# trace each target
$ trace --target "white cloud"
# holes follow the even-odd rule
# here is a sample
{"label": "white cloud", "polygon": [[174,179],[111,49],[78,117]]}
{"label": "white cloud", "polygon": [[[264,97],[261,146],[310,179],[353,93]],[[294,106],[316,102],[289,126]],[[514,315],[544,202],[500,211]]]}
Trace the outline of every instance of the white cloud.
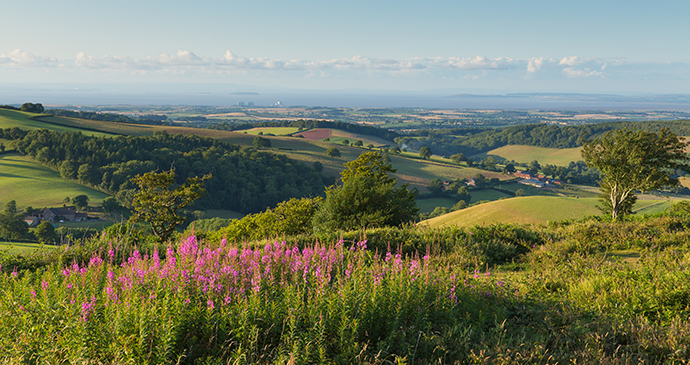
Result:
{"label": "white cloud", "polygon": [[570,67],[565,67],[562,71],[565,76],[573,78],[581,78],[595,76],[601,76],[604,74],[601,72],[596,70],[592,70],[589,68],[577,69]]}
{"label": "white cloud", "polygon": [[530,73],[534,73],[540,70],[541,68],[547,60],[547,59],[543,57],[538,57],[540,58],[531,58],[528,63],[527,68],[527,72]]}
{"label": "white cloud", "polygon": [[16,49],[6,54],[0,54],[0,64],[13,67],[55,67],[60,66],[59,61],[53,57],[40,57],[28,52],[18,49]]}

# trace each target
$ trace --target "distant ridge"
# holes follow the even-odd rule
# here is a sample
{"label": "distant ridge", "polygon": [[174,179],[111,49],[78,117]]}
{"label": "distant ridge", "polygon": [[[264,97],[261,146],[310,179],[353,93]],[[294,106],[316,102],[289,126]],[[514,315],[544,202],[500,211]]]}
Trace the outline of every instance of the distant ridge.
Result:
{"label": "distant ridge", "polygon": [[259,96],[260,94],[261,93],[253,92],[234,92],[229,94],[229,95],[244,96]]}

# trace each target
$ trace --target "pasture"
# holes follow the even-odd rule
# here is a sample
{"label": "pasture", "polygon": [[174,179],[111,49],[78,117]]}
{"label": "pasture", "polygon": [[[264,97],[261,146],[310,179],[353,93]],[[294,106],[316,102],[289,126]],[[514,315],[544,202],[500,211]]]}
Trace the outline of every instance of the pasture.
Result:
{"label": "pasture", "polygon": [[572,198],[541,196],[530,196],[505,199],[489,202],[430,219],[420,223],[435,228],[449,226],[459,226],[464,227],[496,223],[506,223],[529,224],[568,219],[578,219],[590,215],[596,215],[601,212],[596,208],[597,198],[584,198],[578,199]]}
{"label": "pasture", "polygon": [[9,200],[15,200],[20,210],[27,206],[31,206],[35,208],[62,206],[64,197],[72,197],[83,194],[88,196],[90,205],[99,205],[108,195],[67,180],[62,179],[59,173],[48,168],[26,157],[15,154],[0,155],[0,203],[3,207]]}
{"label": "pasture", "polygon": [[79,131],[86,135],[99,136],[108,136],[112,134],[106,133],[90,130],[86,130],[78,126],[74,126],[64,123],[65,118],[48,116],[40,118],[38,114],[0,108],[0,128],[4,129],[17,127],[26,130],[41,129],[43,128],[60,132],[66,131],[71,132]]}
{"label": "pasture", "polygon": [[240,131],[252,135],[258,135],[259,133],[266,134],[272,134],[278,136],[286,136],[291,135],[299,131],[299,129],[294,127],[257,127],[259,128],[254,128]]}
{"label": "pasture", "polygon": [[581,160],[581,147],[564,149],[548,148],[531,146],[517,145],[508,145],[477,155],[471,156],[472,159],[480,158],[485,159],[489,156],[491,156],[510,161],[513,160],[519,163],[527,163],[536,160],[543,165],[548,164],[560,166],[567,166],[571,161],[575,162]]}

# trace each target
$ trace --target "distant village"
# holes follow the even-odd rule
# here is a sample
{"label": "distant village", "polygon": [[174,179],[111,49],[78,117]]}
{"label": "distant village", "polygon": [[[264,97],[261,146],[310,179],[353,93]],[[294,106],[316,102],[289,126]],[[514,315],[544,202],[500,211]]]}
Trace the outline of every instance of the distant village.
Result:
{"label": "distant village", "polygon": [[30,215],[26,215],[24,219],[27,224],[31,227],[37,227],[42,221],[47,221],[51,223],[76,222],[80,222],[90,220],[86,213],[80,213],[76,211],[76,209],[69,207],[63,207],[61,208],[45,208],[41,210],[34,210]]}
{"label": "distant village", "polygon": [[[522,179],[517,181],[518,183],[539,188],[543,188],[547,189],[554,188],[558,185],[560,186],[562,183],[560,180],[547,178],[545,175],[538,174],[534,175],[527,171],[517,171],[510,174],[516,177]],[[471,179],[465,183],[469,186],[476,187],[477,185],[475,179]]]}

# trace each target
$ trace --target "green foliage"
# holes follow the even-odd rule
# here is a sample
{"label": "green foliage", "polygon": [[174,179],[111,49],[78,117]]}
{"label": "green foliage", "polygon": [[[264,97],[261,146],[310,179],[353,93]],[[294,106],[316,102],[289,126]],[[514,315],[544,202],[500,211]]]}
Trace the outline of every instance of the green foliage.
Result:
{"label": "green foliage", "polygon": [[[177,184],[183,184],[187,179],[213,172],[214,179],[207,184],[208,195],[200,199],[197,205],[204,208],[233,210],[244,213],[257,212],[293,197],[322,195],[324,187],[333,181],[304,164],[295,163],[285,156],[259,151],[253,148],[244,148],[218,140],[190,135],[172,135],[157,130],[152,137],[117,136],[110,138],[89,137],[81,133],[61,133],[45,130],[34,130],[23,135],[19,133],[15,142],[19,152],[30,157],[55,170],[59,170],[62,176],[69,179],[78,179],[83,183],[114,196],[125,206],[130,207],[135,188],[129,179],[137,175],[152,171],[159,167],[175,166]],[[6,130],[2,133],[15,135],[14,130]]]}
{"label": "green foliage", "polygon": [[82,194],[72,198],[72,202],[78,210],[86,210],[88,206],[88,202],[89,200],[88,196]]}
{"label": "green foliage", "polygon": [[261,137],[260,136],[256,136],[253,140],[253,145],[258,149],[269,148],[271,147],[271,143],[270,139]]}
{"label": "green foliage", "polygon": [[340,157],[341,157],[341,153],[340,152],[337,148],[333,147],[329,147],[325,152],[326,156],[335,158]]}
{"label": "green foliage", "polygon": [[358,229],[364,227],[394,226],[408,222],[415,218],[418,211],[414,200],[417,194],[409,191],[406,185],[397,189],[395,179],[388,174],[396,171],[389,164],[384,162],[380,153],[376,152],[365,152],[355,160],[345,164],[346,169],[341,172],[342,186],[330,186],[326,191],[326,199],[314,217],[314,231]]}
{"label": "green foliage", "polygon": [[432,179],[427,187],[430,193],[434,196],[438,196],[442,194],[445,188],[442,180],[438,178],[433,178],[435,179]]}
{"label": "green foliage", "polygon": [[165,242],[177,226],[185,221],[185,217],[178,212],[192,203],[206,193],[202,183],[212,176],[207,174],[203,177],[188,178],[186,183],[171,189],[175,182],[175,171],[151,172],[136,176],[132,181],[139,187],[139,192],[134,196],[133,207],[134,211],[129,220],[132,223],[145,222],[150,225],[155,235],[160,241]]}
{"label": "green foliage", "polygon": [[239,219],[231,220],[227,226],[210,235],[212,241],[219,241],[223,238],[232,242],[239,242],[249,240],[254,240],[276,238],[283,236],[289,236],[308,233],[312,233],[312,219],[319,206],[323,199],[319,197],[314,198],[304,198],[298,199],[294,198],[278,204],[275,208],[267,210],[261,213],[251,214]]}
{"label": "green foliage", "polygon": [[102,203],[103,210],[107,213],[112,213],[122,208],[116,198],[112,197],[107,197],[109,198],[104,199]]}
{"label": "green foliage", "polygon": [[37,227],[34,233],[39,242],[44,243],[54,243],[56,236],[55,229],[51,223],[47,221],[42,221]]}
{"label": "green foliage", "polygon": [[432,152],[430,148],[428,146],[424,146],[419,149],[419,156],[424,159],[427,159],[431,157],[432,156]]}
{"label": "green foliage", "polygon": [[28,224],[24,221],[24,217],[23,213],[18,213],[17,208],[16,201],[12,200],[5,204],[5,209],[0,215],[0,235],[9,240],[19,240],[24,239],[29,229]]}
{"label": "green foliage", "polygon": [[626,206],[631,206],[634,202],[632,196],[635,190],[646,191],[657,189],[668,186],[677,186],[678,180],[672,175],[676,169],[690,170],[690,160],[684,150],[687,144],[683,142],[674,134],[665,129],[656,133],[639,130],[635,131],[627,129],[610,132],[600,138],[587,141],[583,148],[582,155],[589,165],[597,168],[604,174],[600,184],[604,198],[603,207],[609,207],[612,219],[617,219]]}
{"label": "green foliage", "polygon": [[37,104],[31,103],[23,103],[20,109],[22,111],[40,114],[41,113],[43,113],[45,109],[41,103],[35,103]]}

